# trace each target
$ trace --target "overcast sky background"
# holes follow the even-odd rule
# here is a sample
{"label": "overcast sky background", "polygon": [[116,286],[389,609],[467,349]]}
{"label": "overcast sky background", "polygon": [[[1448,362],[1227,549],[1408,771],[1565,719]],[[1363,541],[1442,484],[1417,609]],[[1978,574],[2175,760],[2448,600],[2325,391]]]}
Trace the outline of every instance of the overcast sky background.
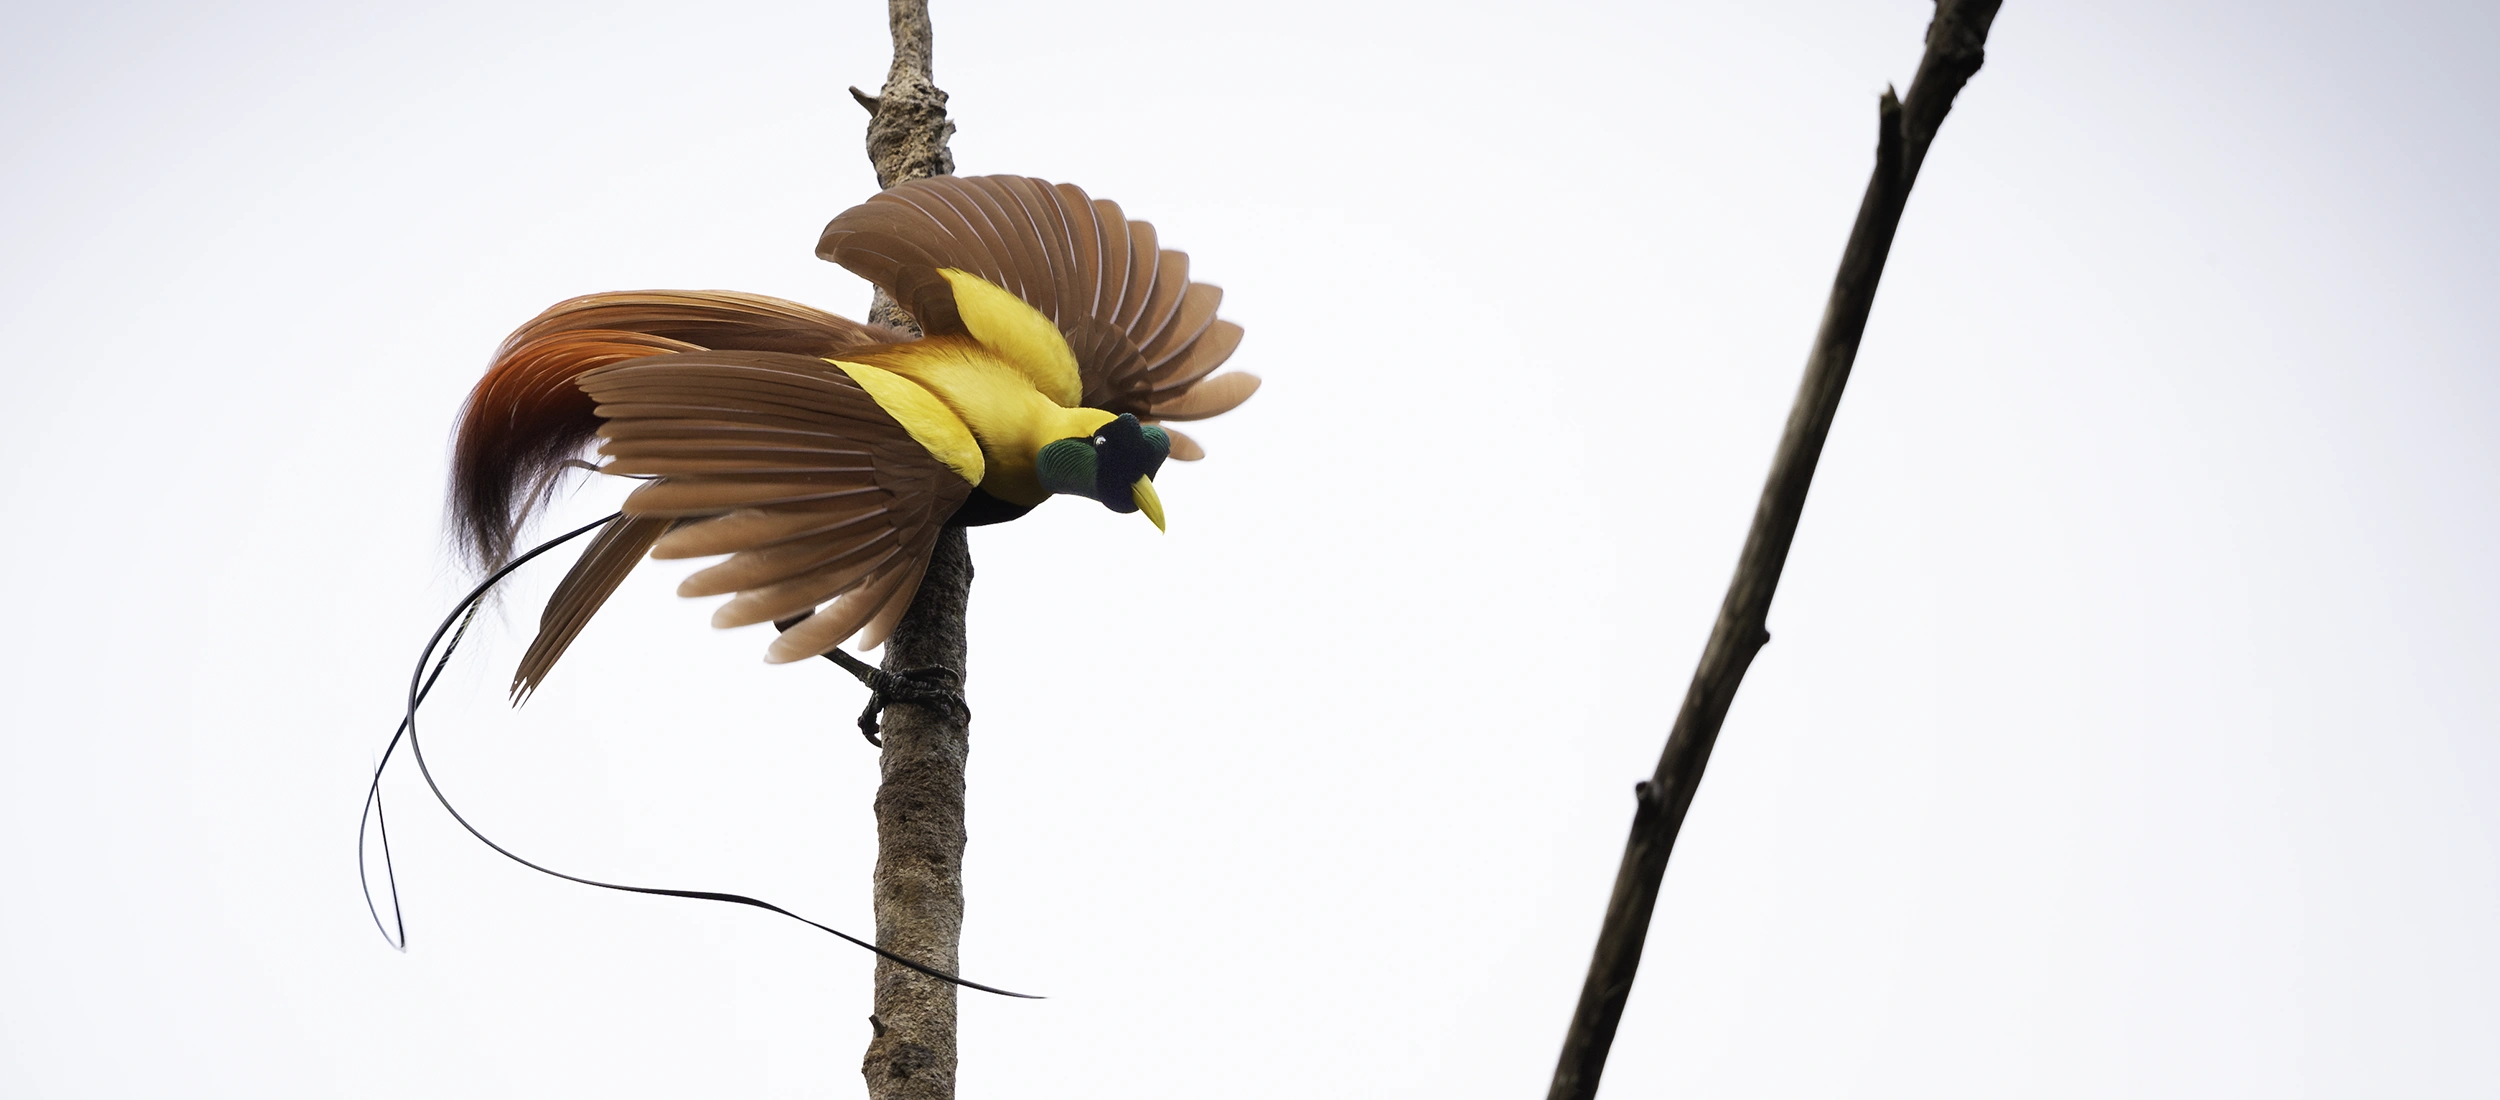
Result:
{"label": "overcast sky background", "polygon": [[[2500,301],[2500,10],[2488,4],[2012,2],[1919,179],[1770,624],[1682,840],[1605,1085],[1608,1097],[2486,1097],[2500,1089],[2500,525],[2494,303]],[[1154,222],[1250,334],[1232,364],[1268,379],[1253,403],[1195,432],[1212,456],[1162,478],[1172,533],[1074,502],[975,535],[968,975],[1053,999],[963,1001],[966,1097],[1538,1096],[1552,1071],[1632,810],[1724,589],[1872,158],[1877,95],[1913,73],[1929,8],[1917,0],[1735,4],[936,3],[937,80],[953,96],[958,169],[1072,180]],[[609,288],[735,287],[860,314],[866,286],[810,254],[823,221],[875,189],[845,85],[877,86],[890,51],[881,5],[879,4],[10,5],[0,12],[0,339],[7,339],[0,716],[0,1092],[20,1096],[857,1096],[871,956],[756,911],[589,891],[513,867],[457,831],[404,772],[389,785],[413,950],[393,953],[368,925],[353,873],[355,810],[420,642],[466,583],[443,550],[439,497],[451,418],[500,337],[554,300]],[[875,759],[850,726],[863,692],[825,665],[763,666],[764,628],[715,633],[672,562],[639,570],[525,710],[500,697],[562,560],[523,575],[429,706],[429,756],[470,817],[525,854],[594,877],[752,893],[865,933]],[[546,528],[600,515],[621,492],[588,485]]]}

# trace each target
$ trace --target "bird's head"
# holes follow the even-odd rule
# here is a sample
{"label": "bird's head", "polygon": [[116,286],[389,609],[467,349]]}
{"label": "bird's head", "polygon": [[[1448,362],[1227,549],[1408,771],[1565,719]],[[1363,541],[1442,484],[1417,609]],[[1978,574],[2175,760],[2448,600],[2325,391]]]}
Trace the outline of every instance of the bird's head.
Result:
{"label": "bird's head", "polygon": [[1097,428],[1090,436],[1053,440],[1040,450],[1036,469],[1043,487],[1051,493],[1079,495],[1097,500],[1117,513],[1144,512],[1160,531],[1165,526],[1163,511],[1151,480],[1171,451],[1170,437],[1157,426],[1142,424],[1134,414],[1123,414]]}

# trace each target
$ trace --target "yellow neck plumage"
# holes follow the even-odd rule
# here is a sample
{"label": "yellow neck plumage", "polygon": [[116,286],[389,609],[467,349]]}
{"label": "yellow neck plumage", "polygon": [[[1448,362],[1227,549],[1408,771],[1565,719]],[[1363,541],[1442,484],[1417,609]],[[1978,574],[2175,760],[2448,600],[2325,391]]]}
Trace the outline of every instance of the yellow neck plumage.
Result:
{"label": "yellow neck plumage", "polygon": [[972,275],[950,269],[941,272],[954,289],[958,310],[971,336],[944,336],[862,352],[834,363],[854,379],[924,447],[968,481],[1001,500],[1020,505],[1037,505],[1048,497],[1036,473],[1035,460],[1043,446],[1055,440],[1088,436],[1115,418],[1110,412],[1076,406],[1083,388],[1072,352],[1051,321],[1006,291]]}

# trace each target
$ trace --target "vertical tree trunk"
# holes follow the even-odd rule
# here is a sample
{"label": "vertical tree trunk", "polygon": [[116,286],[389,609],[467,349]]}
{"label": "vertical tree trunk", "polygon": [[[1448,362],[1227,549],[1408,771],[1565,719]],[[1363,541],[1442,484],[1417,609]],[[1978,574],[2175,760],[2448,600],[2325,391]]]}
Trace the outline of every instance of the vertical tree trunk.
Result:
{"label": "vertical tree trunk", "polygon": [[[959,949],[964,903],[962,859],[966,844],[965,803],[968,730],[959,713],[945,707],[896,702],[886,710],[881,733],[881,785],[874,802],[879,842],[873,890],[877,940],[882,947],[951,972],[960,972]],[[875,971],[873,1033],[861,1068],[873,1100],[952,1100],[957,1059],[957,990],[951,985],[881,958]],[[887,645],[883,666],[888,672],[933,666],[963,669],[966,657],[964,618],[973,570],[963,527],[949,528],[939,540],[917,597]]]}
{"label": "vertical tree trunk", "polygon": [[[882,726],[881,785],[874,802],[879,844],[872,889],[878,945],[951,972],[960,972],[968,718],[948,707],[898,702],[886,709]],[[871,1100],[953,1100],[958,1055],[956,989],[945,983],[881,959],[875,974],[871,1040],[861,1066]],[[851,92],[870,113],[867,147],[880,187],[952,172],[945,94],[931,82],[931,26],[925,0],[888,0],[894,53],[888,79],[877,97]],[[889,673],[938,666],[966,672],[965,613],[973,570],[963,528],[950,528],[941,536],[914,602],[887,643],[882,667]],[[881,290],[870,310],[871,320],[917,329]]]}

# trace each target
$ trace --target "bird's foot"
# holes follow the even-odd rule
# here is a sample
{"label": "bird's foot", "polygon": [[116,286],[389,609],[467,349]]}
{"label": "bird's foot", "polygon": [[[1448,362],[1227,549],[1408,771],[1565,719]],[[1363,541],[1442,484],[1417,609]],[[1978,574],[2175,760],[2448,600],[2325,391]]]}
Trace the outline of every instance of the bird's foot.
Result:
{"label": "bird's foot", "polygon": [[908,703],[943,708],[967,725],[971,719],[968,703],[961,689],[963,681],[961,673],[952,667],[940,665],[888,671],[872,667],[846,653],[836,651],[825,655],[850,672],[870,689],[871,695],[857,722],[863,736],[870,744],[881,746],[879,716],[886,707],[896,703]]}
{"label": "bird's foot", "polygon": [[[941,665],[887,671],[875,667],[838,648],[821,654],[866,685],[872,693],[856,724],[869,744],[882,747],[879,719],[881,712],[894,703],[909,703],[943,708],[968,725],[971,711],[962,690],[963,678],[960,670]],[[776,622],[776,628],[786,631],[808,616],[802,615]]]}

